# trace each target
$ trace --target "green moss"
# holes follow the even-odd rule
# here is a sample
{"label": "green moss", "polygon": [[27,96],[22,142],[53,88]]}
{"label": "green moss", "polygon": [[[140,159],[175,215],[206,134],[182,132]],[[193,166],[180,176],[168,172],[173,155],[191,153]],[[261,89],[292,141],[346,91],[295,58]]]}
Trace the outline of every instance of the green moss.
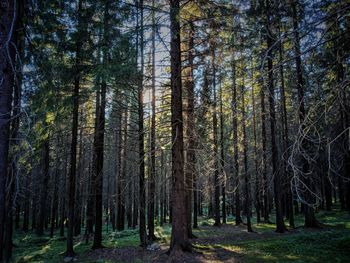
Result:
{"label": "green moss", "polygon": [[[234,241],[237,239],[227,238],[231,234],[212,226],[214,222],[212,219],[200,218],[199,223],[200,228],[194,230],[195,235],[202,238],[210,238],[221,237],[220,243],[209,243],[211,244],[197,242],[196,247],[205,254],[209,254],[218,249],[237,254],[243,257],[246,262],[350,262],[350,215],[346,212],[342,212],[338,210],[332,212],[322,211],[316,214],[319,221],[329,226],[319,230],[307,230],[300,228],[289,233],[280,235],[270,235],[275,229],[275,224],[253,224],[253,229],[264,236],[266,232],[266,239],[246,240]],[[17,230],[14,239],[14,262],[50,262],[54,263],[63,261],[64,255],[66,248],[66,239],[56,236],[53,238],[47,238],[48,234],[46,232],[44,237],[38,237],[33,233],[25,233]],[[104,229],[103,245],[110,248],[139,247],[139,237],[137,229],[126,230],[118,232],[107,231]],[[75,244],[74,248],[81,262],[113,262],[104,260],[94,261],[90,261],[83,256],[91,249],[92,239],[88,245],[82,237],[75,239]],[[168,223],[163,226],[157,226],[155,230],[157,236],[163,244],[170,244],[171,227]],[[303,226],[303,217],[299,214],[296,218],[296,226]],[[234,225],[234,218],[229,218],[228,225]],[[133,262],[142,262],[142,260],[135,258]],[[256,222],[254,217],[252,222]]]}

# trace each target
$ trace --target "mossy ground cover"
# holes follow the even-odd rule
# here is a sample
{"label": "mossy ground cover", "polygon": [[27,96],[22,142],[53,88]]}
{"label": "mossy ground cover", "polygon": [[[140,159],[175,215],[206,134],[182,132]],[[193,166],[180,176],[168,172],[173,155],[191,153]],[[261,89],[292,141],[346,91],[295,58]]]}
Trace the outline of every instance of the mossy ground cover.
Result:
{"label": "mossy ground cover", "polygon": [[[233,223],[233,218],[229,218],[227,225],[219,228],[213,227],[211,219],[200,218],[199,228],[193,231],[198,238],[193,241],[200,255],[196,254],[193,262],[211,262],[216,261],[231,262],[232,258],[239,262],[350,262],[350,215],[346,212],[337,210],[333,211],[322,211],[317,214],[319,221],[326,225],[322,229],[310,230],[302,228],[302,217],[296,218],[298,228],[291,230],[284,234],[278,234],[274,232],[274,224],[253,224],[254,233],[247,233],[244,226],[236,227]],[[53,238],[37,237],[34,233],[17,231],[14,238],[14,262],[63,262],[66,245],[66,240],[57,235]],[[118,232],[107,232],[105,228],[103,245],[107,248],[107,253],[119,253],[117,249],[124,249],[124,253],[128,253],[134,250],[140,251],[138,233],[137,229]],[[87,245],[83,236],[75,238],[75,248],[78,262],[118,262],[118,260],[103,259],[103,255],[97,259],[89,256],[91,252],[92,239]],[[156,227],[156,234],[159,238],[159,242],[165,247],[169,244],[171,229],[169,225]],[[153,261],[150,257],[141,257],[139,251],[132,258],[133,262],[140,262]]]}

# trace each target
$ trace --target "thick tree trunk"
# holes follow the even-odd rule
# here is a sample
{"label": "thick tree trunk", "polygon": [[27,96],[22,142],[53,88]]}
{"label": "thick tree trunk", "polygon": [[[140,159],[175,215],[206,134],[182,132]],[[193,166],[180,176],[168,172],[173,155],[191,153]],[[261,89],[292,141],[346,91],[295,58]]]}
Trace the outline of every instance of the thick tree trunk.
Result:
{"label": "thick tree trunk", "polygon": [[179,19],[180,9],[180,0],[170,0],[171,44],[171,104],[172,148],[172,214],[172,228],[170,248],[170,260],[178,260],[182,252],[190,249],[190,245],[186,229],[187,225],[186,208],[185,200],[186,194],[184,178],[184,158],[183,127],[182,96],[181,73],[180,23]]}

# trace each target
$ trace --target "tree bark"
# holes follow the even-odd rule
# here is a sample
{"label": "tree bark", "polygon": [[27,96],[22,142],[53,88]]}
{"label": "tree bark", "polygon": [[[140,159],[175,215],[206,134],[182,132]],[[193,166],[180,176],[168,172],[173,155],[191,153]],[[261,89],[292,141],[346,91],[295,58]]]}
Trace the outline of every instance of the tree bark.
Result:
{"label": "tree bark", "polygon": [[[139,82],[138,85],[138,113],[139,121],[138,119],[139,129],[138,133],[139,149],[139,163],[140,161],[139,170],[139,225],[139,231],[141,246],[145,248],[147,244],[146,221],[146,206],[145,201],[146,197],[145,180],[145,164],[144,136],[144,127],[143,118],[144,114],[143,109],[143,85],[144,63],[144,37],[143,12],[144,14],[143,5],[143,0],[139,0],[138,5],[138,9],[140,12],[140,28],[139,32],[140,36],[140,43],[138,43],[140,47],[141,69]],[[137,42],[139,37],[137,36]],[[138,20],[137,25],[139,26]]]}
{"label": "tree bark", "polygon": [[[68,178],[68,185],[69,183],[68,192],[68,220],[67,243],[67,247],[66,256],[71,257],[75,255],[73,247],[74,224],[75,204],[75,199],[76,177],[77,149],[78,118],[79,112],[79,103],[81,74],[80,70],[81,56],[81,45],[80,41],[76,41],[75,68],[74,84],[74,88],[72,96],[73,97],[72,126],[72,131],[70,159],[70,168]],[[80,14],[82,7],[82,1],[84,0],[79,0],[77,12]],[[78,28],[80,28],[81,18],[79,14],[78,23]]]}
{"label": "tree bark", "polygon": [[181,73],[180,23],[180,0],[170,0],[171,44],[171,49],[170,53],[171,57],[171,110],[172,142],[172,224],[172,228],[170,250],[170,260],[177,261],[182,252],[190,249],[190,245],[186,229],[187,225],[186,209],[185,198],[186,194],[184,178],[184,158],[183,127],[182,96]]}
{"label": "tree bark", "polygon": [[50,146],[49,143],[49,137],[44,140],[43,144],[42,155],[43,156],[42,163],[41,182],[40,201],[39,220],[38,225],[36,229],[37,233],[38,236],[42,236],[44,231],[44,223],[46,215],[46,203],[48,191],[49,175],[49,164],[50,166],[49,159]]}
{"label": "tree bark", "polygon": [[232,56],[232,112],[233,118],[232,122],[233,128],[233,148],[234,154],[233,159],[234,157],[233,163],[234,161],[235,191],[235,224],[239,226],[242,222],[241,216],[240,193],[240,181],[239,174],[238,151],[238,114],[237,105],[238,103],[237,98],[236,75],[236,64],[233,54]]}
{"label": "tree bark", "polygon": [[148,206],[148,238],[150,242],[154,241],[156,238],[154,232],[154,227],[155,229],[154,223],[155,217],[154,219],[155,209],[155,183],[156,169],[155,164],[155,136],[156,120],[155,93],[155,48],[156,50],[155,43],[156,28],[155,19],[155,14],[154,7],[155,9],[155,4],[154,0],[152,0],[152,5],[153,9],[152,14],[152,66],[151,70],[152,78],[151,83],[152,95],[151,108],[152,106],[151,123],[150,146],[150,171],[149,186],[148,199],[149,197]]}
{"label": "tree bark", "polygon": [[278,149],[276,143],[276,124],[275,101],[275,94],[273,74],[273,52],[272,50],[273,38],[271,30],[270,1],[266,0],[266,26],[267,48],[267,52],[268,86],[269,94],[268,98],[269,100],[270,120],[271,142],[272,164],[272,170],[274,186],[274,195],[276,211],[276,232],[281,233],[285,232],[286,228],[284,224],[282,208],[282,199],[281,190],[280,175],[278,169]]}
{"label": "tree bark", "polygon": [[10,174],[8,173],[9,161],[9,145],[10,133],[11,115],[13,96],[13,91],[15,84],[16,77],[14,72],[16,52],[15,30],[12,26],[17,24],[19,8],[19,2],[12,0],[4,1],[0,4],[2,11],[0,18],[0,97],[0,261],[4,259],[7,261],[11,258],[11,251],[7,251],[11,248],[12,244],[6,244],[10,241],[4,237],[5,225],[5,218],[9,208],[5,209],[6,203],[6,181],[10,179]]}
{"label": "tree bark", "polygon": [[194,41],[193,37],[194,31],[194,25],[190,21],[188,31],[187,48],[188,48],[187,52],[188,66],[186,69],[186,78],[184,82],[184,86],[186,90],[187,96],[186,123],[187,150],[186,153],[185,176],[186,184],[186,199],[187,221],[187,230],[189,238],[193,238],[192,227],[191,223],[192,221],[192,196],[195,183],[194,181],[196,160],[195,151],[196,144],[195,137],[195,129],[194,106],[194,79],[193,79]]}
{"label": "tree bark", "polygon": [[[304,84],[301,61],[300,41],[297,11],[298,0],[292,0],[292,12],[294,36],[294,47],[296,68],[298,97],[299,113],[299,124],[304,132],[306,128],[305,119],[305,113],[304,88]],[[309,205],[305,205],[305,227],[310,227],[310,228],[318,226],[314,213],[314,209]],[[304,179],[305,186],[309,189],[314,189],[311,185],[311,181],[309,177],[309,163],[301,153],[302,168],[303,176],[308,177]],[[301,148],[305,151],[307,147],[307,143],[304,138],[301,138]],[[311,204],[312,202],[312,194],[308,192],[306,199],[306,203]]]}
{"label": "tree bark", "polygon": [[[245,91],[244,82],[243,80],[243,84],[241,87],[241,93],[242,121],[243,143],[243,149],[244,167],[243,174],[244,172],[244,176],[245,198],[245,211],[247,219],[247,231],[249,232],[253,232],[251,224],[251,214],[250,187],[250,177],[248,171],[248,154],[247,156],[248,147],[246,131],[246,123],[245,102]],[[244,75],[243,78],[244,80]]]}

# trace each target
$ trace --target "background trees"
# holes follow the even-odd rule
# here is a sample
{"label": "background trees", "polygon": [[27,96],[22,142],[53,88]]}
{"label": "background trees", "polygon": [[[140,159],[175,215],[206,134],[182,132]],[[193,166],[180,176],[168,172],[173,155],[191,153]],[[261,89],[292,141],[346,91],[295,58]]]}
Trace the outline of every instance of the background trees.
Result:
{"label": "background trees", "polygon": [[37,235],[64,236],[67,228],[67,256],[73,257],[74,237],[83,235],[87,243],[93,234],[93,248],[103,247],[103,231],[119,231],[136,228],[139,232],[141,246],[146,247],[157,240],[157,226],[172,222],[171,254],[188,249],[193,227],[199,227],[198,218],[213,217],[216,227],[234,220],[237,225],[245,223],[251,232],[251,222],[276,222],[278,233],[295,227],[294,213],[304,213],[306,227],[318,227],[317,214],[318,209],[332,209],[336,196],[343,210],[350,209],[349,169],[350,165],[349,140],[349,23],[347,15],[350,7],[346,1],[212,1],[141,1],[78,0],[69,2],[63,1],[10,1],[2,7],[1,26],[0,169],[0,242],[10,258],[12,229],[34,230]]}

